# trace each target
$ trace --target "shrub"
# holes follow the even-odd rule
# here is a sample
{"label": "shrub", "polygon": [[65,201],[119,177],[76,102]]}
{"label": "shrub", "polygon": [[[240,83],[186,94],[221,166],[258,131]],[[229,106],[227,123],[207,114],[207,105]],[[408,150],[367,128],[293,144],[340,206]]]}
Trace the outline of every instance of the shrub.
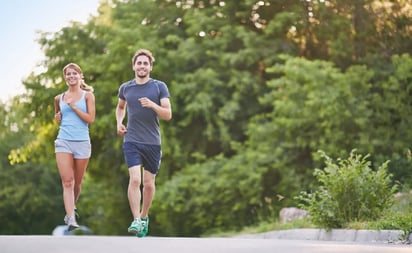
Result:
{"label": "shrub", "polygon": [[349,156],[346,160],[339,159],[335,164],[323,151],[319,151],[321,157],[325,159],[326,167],[322,170],[316,168],[314,174],[320,185],[313,193],[303,192],[295,198],[301,201],[300,207],[309,211],[313,222],[318,225],[327,229],[344,227],[348,222],[377,220],[380,217],[391,207],[396,186],[391,186],[391,175],[387,173],[387,168],[389,161],[384,162],[375,172],[371,167],[371,163],[367,161],[368,155],[364,156],[357,154],[352,150]]}
{"label": "shrub", "polygon": [[375,229],[383,230],[381,229],[398,230],[402,230],[403,232],[404,239],[407,239],[407,237],[411,232],[412,234],[412,214],[406,213],[400,213],[388,212],[390,213],[386,214],[384,218],[370,225],[373,226],[373,225],[377,228]]}

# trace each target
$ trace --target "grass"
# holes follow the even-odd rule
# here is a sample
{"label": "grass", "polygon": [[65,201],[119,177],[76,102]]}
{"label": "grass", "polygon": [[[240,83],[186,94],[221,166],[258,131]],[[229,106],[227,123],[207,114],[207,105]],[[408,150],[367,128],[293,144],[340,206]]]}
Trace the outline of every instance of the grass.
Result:
{"label": "grass", "polygon": [[256,225],[257,226],[246,227],[239,231],[218,231],[204,236],[208,237],[232,237],[237,235],[248,234],[257,234],[277,230],[299,229],[300,228],[318,228],[308,219],[298,219],[282,224],[278,221],[268,222],[262,222]]}

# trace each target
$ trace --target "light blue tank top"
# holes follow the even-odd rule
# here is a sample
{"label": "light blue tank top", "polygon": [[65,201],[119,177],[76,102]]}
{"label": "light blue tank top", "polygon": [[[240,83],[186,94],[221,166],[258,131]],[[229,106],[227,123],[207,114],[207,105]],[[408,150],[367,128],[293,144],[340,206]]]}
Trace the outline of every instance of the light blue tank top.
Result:
{"label": "light blue tank top", "polygon": [[[67,103],[63,101],[64,93],[60,98],[59,104],[62,116],[62,120],[61,120],[58,134],[56,139],[62,139],[72,141],[90,141],[88,124],[79,117],[70,107]],[[87,113],[87,108],[86,101],[85,97],[86,93],[84,90],[81,99],[76,102],[75,105],[77,108]]]}

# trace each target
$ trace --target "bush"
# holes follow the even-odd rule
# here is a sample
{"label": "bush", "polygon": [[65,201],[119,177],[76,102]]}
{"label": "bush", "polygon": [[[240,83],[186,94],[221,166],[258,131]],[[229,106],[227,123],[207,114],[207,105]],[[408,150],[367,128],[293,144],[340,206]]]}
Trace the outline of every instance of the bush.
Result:
{"label": "bush", "polygon": [[375,172],[371,167],[371,163],[367,161],[368,155],[363,156],[357,154],[352,150],[349,157],[345,160],[339,159],[337,165],[322,151],[318,151],[325,160],[326,167],[322,170],[316,168],[314,174],[320,185],[317,190],[311,193],[303,192],[295,198],[302,201],[298,206],[309,211],[312,221],[316,224],[327,229],[344,227],[348,222],[363,221],[371,221],[376,220],[382,216],[392,205],[393,197],[397,187],[391,185],[391,175],[387,173],[387,168],[389,161],[384,162]]}
{"label": "bush", "polygon": [[381,229],[394,230],[402,230],[403,232],[404,239],[406,239],[410,232],[411,234],[412,232],[412,215],[407,213],[400,213],[388,212],[390,213],[386,214],[384,218],[380,220],[375,222],[374,224],[370,224],[370,226],[376,225],[376,229],[383,230]]}

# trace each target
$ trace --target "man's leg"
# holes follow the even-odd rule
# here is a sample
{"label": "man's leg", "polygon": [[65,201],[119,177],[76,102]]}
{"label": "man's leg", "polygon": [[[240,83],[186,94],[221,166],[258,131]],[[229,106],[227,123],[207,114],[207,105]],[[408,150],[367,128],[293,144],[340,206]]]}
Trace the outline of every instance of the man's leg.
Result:
{"label": "man's leg", "polygon": [[148,215],[151,204],[155,194],[155,174],[153,174],[146,170],[144,170],[143,175],[143,199],[141,217],[140,215],[141,219],[142,228],[141,232],[136,234],[139,237],[143,237],[147,235],[149,228],[148,230],[149,224],[149,219]]}
{"label": "man's leg", "polygon": [[156,175],[146,170],[144,170],[143,175],[143,196],[142,211],[140,217],[144,217],[142,218],[148,217],[149,210],[151,206],[155,193],[155,181]]}
{"label": "man's leg", "polygon": [[140,190],[141,180],[141,167],[142,166],[138,165],[129,168],[129,177],[128,194],[128,198],[131,211],[134,218],[134,219],[139,218],[140,218],[140,208],[141,194]]}
{"label": "man's leg", "polygon": [[128,198],[131,211],[134,219],[128,229],[128,232],[132,233],[137,234],[141,232],[142,228],[140,217],[140,208],[141,194],[140,190],[141,180],[141,167],[142,166],[138,165],[137,166],[133,166],[129,168],[129,177],[128,194]]}

